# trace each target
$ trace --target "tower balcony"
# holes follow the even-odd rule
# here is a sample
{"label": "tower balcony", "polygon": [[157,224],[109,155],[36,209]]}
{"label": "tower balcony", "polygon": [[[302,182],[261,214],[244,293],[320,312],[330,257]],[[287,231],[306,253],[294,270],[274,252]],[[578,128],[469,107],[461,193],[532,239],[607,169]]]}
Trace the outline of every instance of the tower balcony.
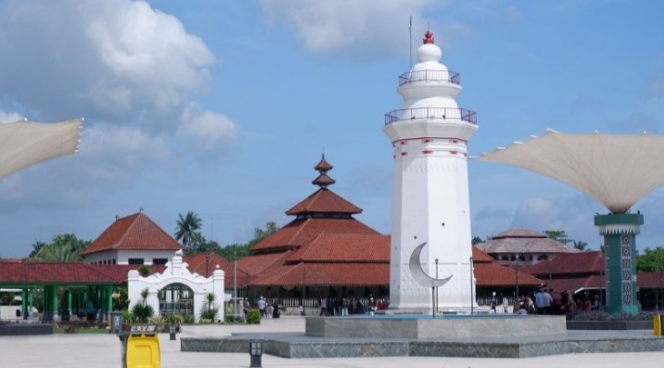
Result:
{"label": "tower balcony", "polygon": [[476,112],[467,109],[459,108],[429,107],[421,107],[419,108],[398,109],[385,114],[385,125],[388,125],[394,122],[414,120],[418,119],[437,120],[461,120],[471,124],[477,125],[477,116]]}
{"label": "tower balcony", "polygon": [[408,71],[399,76],[399,86],[401,86],[417,82],[445,82],[460,85],[460,74],[456,72],[445,70],[418,70],[416,71]]}

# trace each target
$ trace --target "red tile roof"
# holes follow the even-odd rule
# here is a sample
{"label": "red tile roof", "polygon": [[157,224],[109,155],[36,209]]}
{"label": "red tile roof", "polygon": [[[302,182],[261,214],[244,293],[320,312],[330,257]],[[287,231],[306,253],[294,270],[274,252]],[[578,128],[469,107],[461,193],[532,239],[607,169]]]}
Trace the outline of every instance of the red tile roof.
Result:
{"label": "red tile roof", "polygon": [[[44,284],[119,284],[126,282],[129,270],[138,268],[140,265],[94,265],[81,262],[3,262],[0,262],[0,283],[4,285],[11,284],[21,285]],[[164,266],[152,266],[153,272],[159,272],[163,271]]]}
{"label": "red tile roof", "polygon": [[472,246],[472,250],[473,264],[480,263],[490,263],[494,261],[494,259],[489,255],[482,251],[478,248],[476,246]]}
{"label": "red tile roof", "polygon": [[288,257],[291,253],[291,250],[286,252],[265,254],[253,255],[238,260],[238,267],[248,273],[251,277],[255,276],[269,268],[274,268],[283,264],[284,259]]}
{"label": "red tile roof", "polygon": [[547,238],[547,235],[530,229],[522,228],[512,228],[503,232],[491,237],[491,239],[514,238],[522,237],[529,238]]}
{"label": "red tile roof", "polygon": [[257,277],[251,284],[255,286],[271,286],[275,285],[292,286],[302,285],[311,286],[325,286],[334,285],[357,286],[370,286],[385,285],[389,284],[389,273],[390,267],[389,263],[369,263],[365,264],[347,263],[297,263],[299,264],[283,265],[273,269]]}
{"label": "red tile roof", "polygon": [[311,241],[299,249],[293,252],[286,260],[287,263],[296,263],[301,261],[308,262],[347,262],[364,263],[385,262],[389,263],[390,259],[390,237],[383,235],[330,234],[322,233]]}
{"label": "red tile roof", "polygon": [[[233,289],[235,281],[235,267],[234,263],[230,262],[218,254],[213,252],[185,255],[182,260],[188,264],[188,270],[193,273],[197,273],[205,277],[210,277],[213,273],[217,265],[224,271],[225,277],[225,289]],[[249,274],[238,266],[237,282],[238,288],[243,287],[249,282]],[[206,254],[209,257],[206,261]]]}
{"label": "red tile roof", "polygon": [[604,265],[601,252],[597,251],[584,252],[563,254],[557,255],[549,261],[544,261],[531,266],[524,266],[525,271],[533,275],[539,276],[551,274],[555,275],[564,274],[582,274],[599,273],[604,270]]}
{"label": "red tile roof", "polygon": [[306,213],[333,213],[356,214],[361,213],[363,210],[356,206],[330,190],[326,188],[321,188],[284,213],[288,215],[294,215]]}
{"label": "red tile roof", "polygon": [[557,292],[562,292],[568,290],[572,291],[574,293],[584,290],[597,290],[604,287],[605,281],[604,277],[599,275],[587,275],[589,276],[574,278],[552,279],[550,284],[548,286],[549,280],[545,278],[542,279],[547,289],[550,288]]}
{"label": "red tile roof", "polygon": [[638,272],[637,277],[637,283],[640,288],[656,288],[660,289],[664,288],[664,272],[659,271],[657,272]]}
{"label": "red tile roof", "polygon": [[[515,286],[517,281],[516,271],[513,269],[499,265],[495,263],[477,263],[473,262],[474,271],[474,275],[476,279],[476,285],[481,287],[492,286]],[[536,287],[541,285],[542,281],[541,280],[523,272],[519,272],[518,278],[518,282],[520,286]]]}
{"label": "red tile roof", "polygon": [[351,218],[331,219],[308,218],[306,219],[297,219],[292,221],[270,236],[264,239],[252,247],[252,252],[271,249],[287,249],[301,246],[312,240],[321,233],[330,234],[378,235],[381,234],[355,219]]}
{"label": "red tile roof", "polygon": [[510,254],[519,253],[541,253],[545,254],[560,253],[580,253],[582,251],[566,245],[549,238],[545,235],[528,229],[511,229],[493,237],[489,240],[485,242],[476,244],[479,249],[489,254],[497,254],[506,253]]}
{"label": "red tile roof", "polygon": [[105,230],[98,238],[94,240],[90,246],[80,254],[85,255],[110,250],[168,250],[177,251],[184,247],[157,225],[146,215],[142,211],[126,217],[118,219]]}

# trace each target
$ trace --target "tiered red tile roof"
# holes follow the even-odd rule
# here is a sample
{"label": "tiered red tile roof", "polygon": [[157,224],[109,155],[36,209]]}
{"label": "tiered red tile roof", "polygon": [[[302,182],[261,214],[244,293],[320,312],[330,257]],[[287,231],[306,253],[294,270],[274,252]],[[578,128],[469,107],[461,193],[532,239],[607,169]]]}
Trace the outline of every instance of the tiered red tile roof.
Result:
{"label": "tiered red tile roof", "polygon": [[183,248],[183,246],[151,220],[151,219],[141,211],[123,218],[117,218],[115,222],[108,227],[98,238],[94,240],[90,246],[80,254],[84,255],[110,250],[146,250],[150,251],[159,250],[171,250],[174,252]]}
{"label": "tiered red tile roof", "polygon": [[369,263],[389,263],[390,259],[389,249],[390,243],[390,237],[384,235],[332,234],[322,233],[305,245],[290,254],[285,261],[287,263],[310,262],[314,263],[318,262]]}
{"label": "tiered red tile roof", "polygon": [[256,286],[280,285],[284,286],[309,285],[389,285],[389,237],[381,234],[352,217],[353,214],[362,213],[361,209],[327,188],[335,182],[327,174],[333,167],[323,158],[314,168],[320,174],[312,183],[321,188],[287,211],[286,215],[297,215],[295,219],[270,236],[256,244],[252,249],[253,254],[240,260],[240,264],[252,277],[251,285]]}
{"label": "tiered red tile roof", "polygon": [[362,212],[362,209],[354,205],[330,190],[326,188],[321,188],[285,212],[288,215],[296,215],[306,213],[333,213],[358,214]]}
{"label": "tiered red tile roof", "polygon": [[371,235],[378,236],[381,234],[366,225],[353,218],[305,218],[294,220],[280,229],[269,237],[264,239],[255,245],[251,250],[255,252],[273,249],[274,250],[294,249],[307,243],[322,233],[329,234],[340,234]]}

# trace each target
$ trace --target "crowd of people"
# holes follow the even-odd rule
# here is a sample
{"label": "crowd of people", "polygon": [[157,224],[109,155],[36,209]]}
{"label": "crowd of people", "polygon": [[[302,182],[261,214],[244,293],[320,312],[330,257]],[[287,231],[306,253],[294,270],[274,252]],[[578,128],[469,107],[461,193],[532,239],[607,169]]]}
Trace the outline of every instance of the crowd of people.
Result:
{"label": "crowd of people", "polygon": [[339,298],[327,297],[319,298],[318,302],[318,306],[320,310],[319,316],[347,316],[350,314],[374,314],[376,311],[385,309],[389,306],[389,302],[384,298],[374,299],[372,295],[369,295],[368,302],[364,303],[358,298],[352,297],[354,298],[343,297]]}
{"label": "crowd of people", "polygon": [[[598,311],[602,309],[599,293],[592,296],[588,293],[575,296],[571,291],[567,290],[563,292],[556,292],[552,289],[548,289],[542,288],[534,293],[530,293],[523,296],[519,299],[516,313],[521,314],[565,314],[573,312],[592,311]],[[498,301],[494,291],[491,304],[491,309],[495,314]],[[507,305],[507,299],[503,297],[503,304]]]}

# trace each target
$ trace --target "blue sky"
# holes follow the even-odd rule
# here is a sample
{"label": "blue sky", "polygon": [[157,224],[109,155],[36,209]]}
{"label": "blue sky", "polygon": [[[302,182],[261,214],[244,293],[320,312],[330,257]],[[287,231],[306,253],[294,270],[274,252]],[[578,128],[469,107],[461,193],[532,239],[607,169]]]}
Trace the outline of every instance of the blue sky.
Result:
{"label": "blue sky", "polygon": [[[357,218],[382,232],[390,233],[391,145],[381,130],[384,114],[402,105],[396,90],[398,76],[409,69],[409,16],[414,16],[413,43],[416,48],[428,26],[443,49],[442,63],[461,74],[463,88],[458,105],[476,111],[480,128],[469,144],[471,156],[543,133],[547,127],[571,134],[598,131],[617,134],[648,132],[664,135],[664,3],[657,1],[522,1],[396,0],[332,1],[276,0],[250,1],[159,0],[142,2],[100,0],[90,1],[4,1],[0,2],[0,122],[23,118],[48,122],[83,116],[86,120],[80,153],[38,165],[0,180],[0,257],[25,257],[36,240],[47,241],[57,234],[72,232],[84,239],[94,239],[119,215],[124,217],[141,209],[167,231],[173,233],[178,214],[194,210],[203,220],[203,235],[224,244],[247,241],[266,221],[289,222],[283,212],[316,189],[310,182],[317,176],[313,169],[322,152],[335,167],[329,175],[338,181],[332,189],[365,210]],[[592,217],[603,208],[576,190],[542,176],[509,167],[470,160],[469,165],[473,236],[487,237],[512,227],[566,230],[572,239],[583,240],[596,249],[600,242]],[[638,248],[664,245],[664,191],[659,188],[634,206],[646,216]]]}

